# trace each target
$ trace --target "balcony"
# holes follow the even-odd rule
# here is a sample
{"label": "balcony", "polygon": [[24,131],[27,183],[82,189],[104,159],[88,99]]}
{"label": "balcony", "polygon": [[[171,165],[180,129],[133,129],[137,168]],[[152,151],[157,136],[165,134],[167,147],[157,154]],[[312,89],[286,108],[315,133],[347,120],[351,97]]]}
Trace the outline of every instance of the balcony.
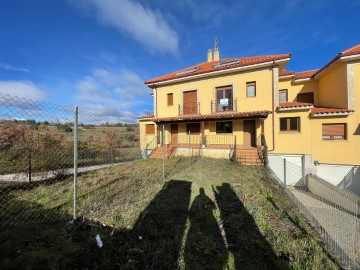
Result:
{"label": "balcony", "polygon": [[178,109],[179,111],[179,115],[193,115],[200,114],[200,102],[195,102],[197,103],[187,103],[182,106],[180,104]]}
{"label": "balcony", "polygon": [[211,113],[231,112],[236,112],[237,110],[237,99],[236,99],[231,102],[229,102],[227,106],[224,106],[221,104],[216,100],[212,100],[211,103]]}

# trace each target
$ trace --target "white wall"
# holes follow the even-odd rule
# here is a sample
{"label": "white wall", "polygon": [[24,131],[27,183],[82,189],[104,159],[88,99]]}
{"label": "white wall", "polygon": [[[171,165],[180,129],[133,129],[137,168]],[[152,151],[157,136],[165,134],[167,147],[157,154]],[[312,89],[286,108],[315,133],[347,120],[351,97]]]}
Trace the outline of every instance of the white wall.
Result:
{"label": "white wall", "polygon": [[326,164],[319,164],[316,168],[316,175],[321,178],[334,185],[345,189],[359,196],[360,196],[360,170],[359,166],[353,166]]}
{"label": "white wall", "polygon": [[284,171],[284,159],[286,159],[286,184],[288,185],[295,186],[302,180],[302,176],[301,155],[289,155],[273,154],[269,154],[268,156],[268,160],[269,166],[270,168],[282,183],[284,183],[285,176]]}

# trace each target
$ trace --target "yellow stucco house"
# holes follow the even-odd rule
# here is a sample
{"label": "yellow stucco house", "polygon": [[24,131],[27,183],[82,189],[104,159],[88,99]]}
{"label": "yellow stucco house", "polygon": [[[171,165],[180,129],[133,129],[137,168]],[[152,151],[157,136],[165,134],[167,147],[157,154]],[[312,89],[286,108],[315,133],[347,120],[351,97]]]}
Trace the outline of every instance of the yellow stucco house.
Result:
{"label": "yellow stucco house", "polygon": [[[313,164],[323,164],[345,166],[356,166],[360,164],[360,44],[338,54],[320,69],[301,72],[286,71],[285,67],[291,58],[291,54],[286,54],[224,59],[220,59],[218,48],[208,51],[208,61],[146,81],[146,85],[153,90],[154,114],[139,117],[141,146],[143,153],[155,157],[177,155],[198,155],[223,158],[234,158],[243,164],[264,164],[266,154],[275,155],[305,155],[309,169]],[[165,148],[164,154],[160,147],[163,131]]]}

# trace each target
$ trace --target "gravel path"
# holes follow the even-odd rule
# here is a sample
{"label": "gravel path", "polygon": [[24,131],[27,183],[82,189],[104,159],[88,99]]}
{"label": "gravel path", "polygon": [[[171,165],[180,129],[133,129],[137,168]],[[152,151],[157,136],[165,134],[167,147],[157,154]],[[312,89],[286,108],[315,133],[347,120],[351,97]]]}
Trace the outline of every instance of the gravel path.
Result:
{"label": "gravel path", "polygon": [[[31,180],[34,182],[52,178],[61,173],[63,175],[72,175],[74,170],[73,168],[65,168],[67,169],[63,169],[45,172],[35,173],[32,174]],[[0,175],[0,182],[5,183],[24,182],[28,182],[28,174],[24,173],[21,173],[17,174]],[[82,173],[106,168],[113,166],[117,166],[128,162],[122,162],[120,163],[112,164],[98,165],[94,166],[80,167],[78,169],[78,173]]]}

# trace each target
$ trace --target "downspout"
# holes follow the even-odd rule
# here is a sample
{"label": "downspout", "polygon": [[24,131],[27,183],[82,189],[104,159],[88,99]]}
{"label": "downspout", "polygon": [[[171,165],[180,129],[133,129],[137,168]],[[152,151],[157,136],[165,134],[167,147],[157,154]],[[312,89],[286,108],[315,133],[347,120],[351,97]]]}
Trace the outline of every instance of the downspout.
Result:
{"label": "downspout", "polygon": [[275,126],[274,128],[275,120],[275,105],[274,96],[275,92],[274,81],[274,70],[275,62],[273,59],[272,72],[272,149],[268,151],[274,151],[275,149]]}

